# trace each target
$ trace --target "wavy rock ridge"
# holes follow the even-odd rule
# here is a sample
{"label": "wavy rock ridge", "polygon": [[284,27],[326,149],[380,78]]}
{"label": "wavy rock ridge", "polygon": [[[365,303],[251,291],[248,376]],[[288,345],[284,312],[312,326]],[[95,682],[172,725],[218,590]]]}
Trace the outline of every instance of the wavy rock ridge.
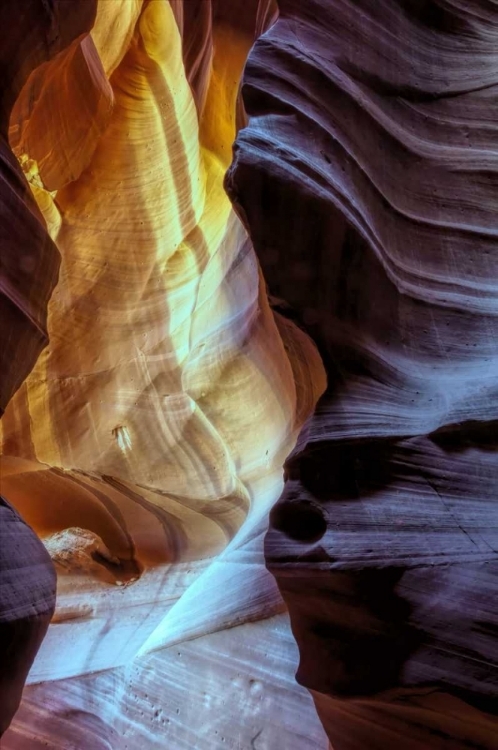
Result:
{"label": "wavy rock ridge", "polygon": [[309,687],[335,750],[401,747],[411,750],[497,746],[493,704],[498,692],[496,641],[497,511],[494,489],[497,480],[498,338],[496,178],[497,132],[493,117],[498,81],[494,47],[498,18],[494,4],[485,2],[446,2],[281,0],[279,21],[256,44],[246,67],[243,94],[250,125],[238,135],[227,187],[251,233],[271,293],[292,306],[292,314],[318,341],[329,375],[329,385],[288,467],[285,492],[273,515],[266,546],[266,558],[287,603],[301,655],[298,680]]}
{"label": "wavy rock ridge", "polygon": [[[293,680],[292,649],[281,599],[264,565],[262,545],[269,511],[282,489],[282,464],[326,382],[316,347],[298,328],[272,313],[250,240],[222,188],[236,130],[236,100],[243,63],[254,38],[273,19],[273,3],[245,3],[238,15],[210,3],[123,0],[99,3],[91,34],[77,39],[49,63],[35,70],[18,96],[10,120],[10,141],[61,256],[60,277],[48,308],[49,345],[7,407],[2,423],[2,491],[43,539],[58,573],[57,610],[31,674],[23,705],[2,743],[11,750],[28,740],[31,748],[93,742],[92,749],[126,741],[126,747],[220,747],[220,740],[246,743],[255,735],[271,745],[302,701],[308,718],[298,740],[287,731],[288,747],[325,746],[326,741],[307,698]],[[186,693],[195,663],[202,690],[193,703]],[[280,723],[270,718],[277,694],[286,706]],[[238,652],[237,662],[212,671],[210,661],[225,658]],[[221,702],[213,720],[206,718],[213,701]],[[177,676],[165,687],[165,676],[171,668]],[[215,635],[230,626],[228,636]]]}
{"label": "wavy rock ridge", "polygon": [[[56,56],[76,38],[89,30],[94,20],[96,5],[92,2],[75,2],[69,15],[67,4],[54,3],[51,13],[43,4],[27,0],[20,12],[13,2],[4,2],[0,9],[0,62],[2,70],[0,105],[0,241],[1,245],[0,268],[0,416],[14,393],[32,368],[47,339],[46,322],[48,300],[56,282],[59,262],[57,249],[47,234],[42,217],[24,179],[22,171],[8,144],[8,122],[16,99],[33,69]],[[0,642],[2,652],[0,674],[0,736],[4,733],[19,705],[25,680],[37,651],[45,635],[55,607],[55,573],[48,554],[36,535],[22,520],[12,506],[0,494]],[[3,477],[0,473],[0,493],[4,490]]]}
{"label": "wavy rock ridge", "polygon": [[[26,347],[25,370],[6,369],[2,408],[25,377],[44,342],[44,308],[56,279],[57,245],[62,257],[60,280],[49,307],[50,344],[6,410],[2,425],[2,491],[43,538],[58,571],[58,610],[33,670],[20,713],[5,739],[7,750],[92,743],[92,747],[209,747],[325,748],[327,742],[293,677],[293,651],[280,598],[263,566],[262,545],[267,513],[281,490],[281,466],[325,385],[323,369],[306,332],[318,343],[329,384],[287,463],[285,491],[272,516],[265,556],[288,606],[300,653],[298,681],[309,688],[334,750],[497,748],[496,565],[497,333],[495,183],[496,8],[486,0],[307,0],[251,1],[119,0],[99,3],[91,35],[60,34],[50,61],[38,51],[5,100],[10,142],[40,208],[34,206],[7,147],[23,214],[31,204],[35,234],[54,260],[38,290],[16,300],[20,332],[8,346]],[[8,276],[19,262],[28,275],[40,267],[22,260],[14,234]],[[40,326],[30,332],[26,311],[36,296]],[[251,53],[244,74],[243,99],[237,97],[243,64],[254,39],[266,30]],[[240,220],[222,190],[236,131],[242,126],[225,184]],[[252,242],[271,293],[269,308]],[[37,210],[42,212],[55,245],[48,240]],[[45,42],[57,40],[53,17]]]}

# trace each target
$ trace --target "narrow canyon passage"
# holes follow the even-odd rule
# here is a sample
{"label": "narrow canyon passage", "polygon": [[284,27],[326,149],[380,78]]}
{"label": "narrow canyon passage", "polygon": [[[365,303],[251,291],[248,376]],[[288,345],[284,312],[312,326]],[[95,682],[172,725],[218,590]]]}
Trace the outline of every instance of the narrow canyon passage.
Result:
{"label": "narrow canyon passage", "polygon": [[[2,100],[3,241],[1,274],[0,491],[44,542],[19,527],[33,546],[32,576],[40,575],[40,617],[45,629],[54,605],[48,553],[57,573],[57,605],[2,750],[108,750],[253,748],[261,750],[498,750],[497,566],[498,378],[497,68],[498,7],[488,0],[146,0],[104,0],[72,3],[27,1],[17,40],[12,33],[0,48],[9,82]],[[0,11],[0,27],[11,28],[13,0]]]}

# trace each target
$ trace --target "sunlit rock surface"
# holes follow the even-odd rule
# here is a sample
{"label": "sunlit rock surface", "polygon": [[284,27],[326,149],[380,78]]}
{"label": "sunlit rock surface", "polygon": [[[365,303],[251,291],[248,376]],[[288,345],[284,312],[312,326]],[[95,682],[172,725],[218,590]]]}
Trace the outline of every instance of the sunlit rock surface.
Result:
{"label": "sunlit rock surface", "polygon": [[[252,747],[326,748],[327,741],[307,692],[293,681],[297,663],[282,599],[264,564],[263,541],[270,509],[282,491],[282,465],[325,386],[325,374],[315,346],[301,330],[271,310],[252,244],[222,187],[237,127],[246,117],[236,98],[243,66],[253,40],[276,18],[274,2],[240,3],[226,12],[224,3],[104,2],[99,2],[94,28],[29,77],[10,116],[9,140],[61,257],[59,280],[48,306],[48,345],[6,409],[0,427],[2,492],[43,540],[57,571],[57,608],[29,678],[22,708],[1,747],[164,747]],[[57,276],[49,268],[37,271],[46,284],[45,305]],[[19,386],[44,341],[10,390]],[[39,219],[41,237],[58,256]],[[175,661],[187,641],[184,661]]]}
{"label": "sunlit rock surface", "polygon": [[497,42],[498,16],[495,4],[477,0],[443,2],[280,0],[280,19],[254,47],[246,69],[243,96],[250,126],[239,134],[227,187],[250,231],[276,306],[299,321],[317,340],[329,374],[329,385],[295,455],[288,463],[285,493],[274,512],[266,546],[267,560],[289,608],[300,651],[299,682],[309,687],[335,750],[498,748],[498,727],[495,719],[498,690],[497,626],[498,526],[496,484],[498,477],[498,257],[496,208],[498,135],[494,116],[498,93]]}

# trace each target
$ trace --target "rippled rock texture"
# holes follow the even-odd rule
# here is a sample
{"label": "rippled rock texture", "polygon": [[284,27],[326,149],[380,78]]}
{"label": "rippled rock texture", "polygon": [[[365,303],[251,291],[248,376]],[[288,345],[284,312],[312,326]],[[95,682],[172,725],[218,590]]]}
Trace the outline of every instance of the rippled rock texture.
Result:
{"label": "rippled rock texture", "polygon": [[[9,120],[16,98],[33,70],[53,59],[92,27],[97,6],[92,0],[74,1],[70,13],[67,3],[55,2],[51,6],[30,0],[21,4],[6,0],[0,6],[0,61],[2,72],[0,105],[0,417],[12,396],[32,368],[47,339],[47,303],[56,282],[59,263],[58,251],[48,235],[40,212],[8,143]],[[54,612],[56,587],[55,572],[48,553],[34,532],[19,516],[15,509],[0,495],[0,737],[8,726],[19,705],[25,680]],[[0,493],[4,492],[3,474],[0,474]]]}
{"label": "rippled rock texture", "polygon": [[[283,602],[264,564],[263,541],[270,510],[283,489],[282,466],[325,386],[325,373],[315,345],[297,326],[271,310],[252,243],[222,187],[237,128],[246,119],[242,105],[236,106],[241,72],[251,45],[276,16],[272,1],[235,3],[104,0],[98,3],[92,30],[69,40],[47,64],[37,66],[14,98],[9,124],[9,155],[24,191],[19,210],[35,216],[44,251],[30,268],[35,291],[20,283],[25,299],[36,298],[40,317],[29,347],[13,336],[18,352],[11,355],[0,431],[2,492],[42,539],[57,571],[57,608],[28,680],[23,706],[2,742],[4,748],[69,747],[180,748],[259,747],[326,747],[327,741],[308,694],[294,682],[295,655]],[[20,239],[13,234],[8,273],[18,259]],[[27,225],[21,251],[37,251]],[[57,24],[57,4],[42,3],[45,13]],[[23,331],[32,336],[22,297]],[[15,215],[5,223],[18,230]]]}
{"label": "rippled rock texture", "polygon": [[[57,607],[28,681],[20,710],[1,746],[8,750],[74,748],[325,750],[329,742],[316,716],[310,694],[334,750],[462,750],[468,746],[496,750],[497,727],[498,250],[496,222],[496,128],[498,10],[488,0],[100,0],[98,3],[27,2],[22,13],[23,37],[10,34],[4,46],[1,492],[44,541],[44,548],[7,503],[13,530],[3,549],[29,548],[45,623],[22,653],[16,697],[53,608],[53,565],[57,573]],[[270,509],[285,488],[274,509],[264,551],[290,615],[300,654],[298,663],[283,602],[263,559],[263,544]],[[10,29],[11,3],[3,3],[0,28]]]}
{"label": "rippled rock texture", "polygon": [[239,134],[227,186],[251,234],[277,309],[296,319],[318,343],[329,374],[329,386],[287,466],[285,492],[274,511],[266,545],[267,560],[288,606],[301,657],[297,679],[309,688],[335,750],[498,747],[498,727],[494,717],[498,692],[497,631],[498,519],[496,497],[498,470],[498,257],[496,205],[498,134],[494,117],[498,93],[497,57],[498,9],[485,1],[337,0],[279,0],[280,18],[251,52],[242,91],[250,125]]}

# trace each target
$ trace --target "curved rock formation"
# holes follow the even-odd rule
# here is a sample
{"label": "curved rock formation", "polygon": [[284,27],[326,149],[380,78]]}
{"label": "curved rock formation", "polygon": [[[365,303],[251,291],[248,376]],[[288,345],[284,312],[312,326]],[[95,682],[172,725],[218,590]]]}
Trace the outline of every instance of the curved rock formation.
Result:
{"label": "curved rock formation", "polygon": [[298,680],[310,689],[335,750],[459,748],[497,748],[498,727],[492,716],[498,690],[496,644],[497,607],[498,521],[494,488],[497,480],[498,340],[496,177],[497,130],[493,118],[498,82],[494,45],[498,21],[495,5],[479,0],[460,2],[279,0],[280,19],[256,45],[247,64],[243,94],[250,125],[239,134],[227,186],[248,227],[272,294],[291,305],[294,315],[319,344],[329,375],[329,385],[301,442],[307,444],[288,461],[285,493],[274,512],[266,546],[267,560],[288,606],[301,654]]}
{"label": "curved rock formation", "polygon": [[[220,716],[224,737],[273,742],[272,694],[289,695],[283,723],[303,696],[292,680],[292,661],[283,653],[269,654],[278,637],[289,647],[282,602],[263,561],[263,539],[269,511],[282,490],[282,465],[326,383],[316,346],[300,329],[272,312],[251,243],[222,186],[236,131],[236,101],[243,64],[255,36],[273,19],[274,3],[245,3],[241,13],[226,12],[223,3],[112,2],[100,2],[93,31],[29,78],[17,100],[10,121],[10,140],[62,259],[60,277],[48,308],[49,345],[9,405],[0,426],[2,491],[43,539],[58,573],[57,611],[30,676],[24,705],[4,741],[7,750],[29,738],[30,747],[81,743],[83,736],[112,747],[115,725],[129,747],[188,746],[197,733],[202,747],[220,747],[199,705],[190,707],[182,686],[191,676],[189,659],[167,699],[163,676],[179,643],[201,637],[206,660],[240,652],[238,672],[228,665],[216,675],[204,674],[205,690],[199,700],[213,700],[217,692],[233,703],[228,721]],[[289,747],[326,745],[310,701],[304,703],[308,719],[298,739],[289,734]],[[243,704],[247,688],[254,697],[238,726],[233,721],[235,686]],[[156,734],[151,735],[143,717],[153,696]],[[268,631],[268,644],[257,644],[250,621],[266,619],[254,632]],[[100,690],[117,690],[111,706],[94,701]],[[183,717],[172,722],[170,698]],[[255,663],[267,659],[270,665],[267,677]],[[255,670],[254,687],[240,677]],[[149,685],[145,697],[136,697],[142,683]],[[68,711],[79,718],[65,727]],[[90,674],[109,669],[103,680]],[[231,628],[225,639],[214,633]]]}
{"label": "curved rock formation", "polygon": [[[0,622],[42,616],[4,675],[0,698],[14,685],[1,733],[19,702],[23,681],[53,609],[53,563],[57,572],[57,610],[28,680],[22,707],[2,743],[6,750],[53,748],[240,748],[316,750],[329,744],[313,711],[310,693],[334,750],[462,750],[467,747],[496,749],[498,523],[493,489],[498,477],[498,333],[496,191],[496,8],[487,0],[124,0],[69,3],[27,0],[20,15],[30,55],[12,34],[0,51],[9,86],[3,93],[4,242],[0,331],[1,491],[44,541],[45,551],[8,503],[0,505],[0,586]],[[282,491],[282,466],[287,456],[285,491],[272,513],[265,557],[288,607],[300,654],[297,685],[293,678],[295,654],[281,597],[264,565],[263,541],[270,509]],[[13,551],[21,543],[32,550],[30,568],[19,571]],[[1,29],[9,28],[12,2],[0,10]]]}
{"label": "curved rock formation", "polygon": [[[90,29],[94,19],[96,6],[92,0],[76,0],[69,11],[68,3],[56,2],[49,4],[27,0],[22,5],[6,0],[0,6],[0,63],[2,71],[0,110],[0,244],[0,417],[14,393],[31,370],[41,350],[47,343],[46,320],[47,302],[57,280],[60,255],[47,233],[40,213],[7,140],[8,123],[15,100],[32,71],[49,60],[65,54],[64,50]],[[38,538],[5,499],[0,496],[0,738],[8,726],[19,705],[25,680],[48,627],[55,605],[55,573],[49,556]],[[0,491],[4,492],[4,476],[0,475]]]}
{"label": "curved rock formation", "polygon": [[19,706],[27,675],[48,628],[55,606],[55,573],[49,555],[33,531],[4,499],[0,496],[0,655],[1,659],[0,678],[0,738],[8,727]]}
{"label": "curved rock formation", "polygon": [[[50,5],[32,0],[25,0],[21,13],[17,13],[16,4],[8,0],[2,4],[0,12],[0,27],[2,31],[0,50],[0,62],[3,74],[0,108],[0,161],[2,185],[1,219],[2,235],[2,253],[0,271],[0,311],[3,323],[0,333],[0,351],[2,376],[0,386],[0,415],[4,412],[7,403],[32,368],[40,351],[47,344],[46,325],[47,302],[57,280],[59,257],[57,250],[47,235],[38,210],[7,141],[7,132],[13,106],[31,72],[38,66],[59,55],[77,38],[89,30],[94,20],[96,5],[94,1],[76,0],[70,12],[67,3],[57,0]],[[15,30],[12,21],[15,16]]]}

